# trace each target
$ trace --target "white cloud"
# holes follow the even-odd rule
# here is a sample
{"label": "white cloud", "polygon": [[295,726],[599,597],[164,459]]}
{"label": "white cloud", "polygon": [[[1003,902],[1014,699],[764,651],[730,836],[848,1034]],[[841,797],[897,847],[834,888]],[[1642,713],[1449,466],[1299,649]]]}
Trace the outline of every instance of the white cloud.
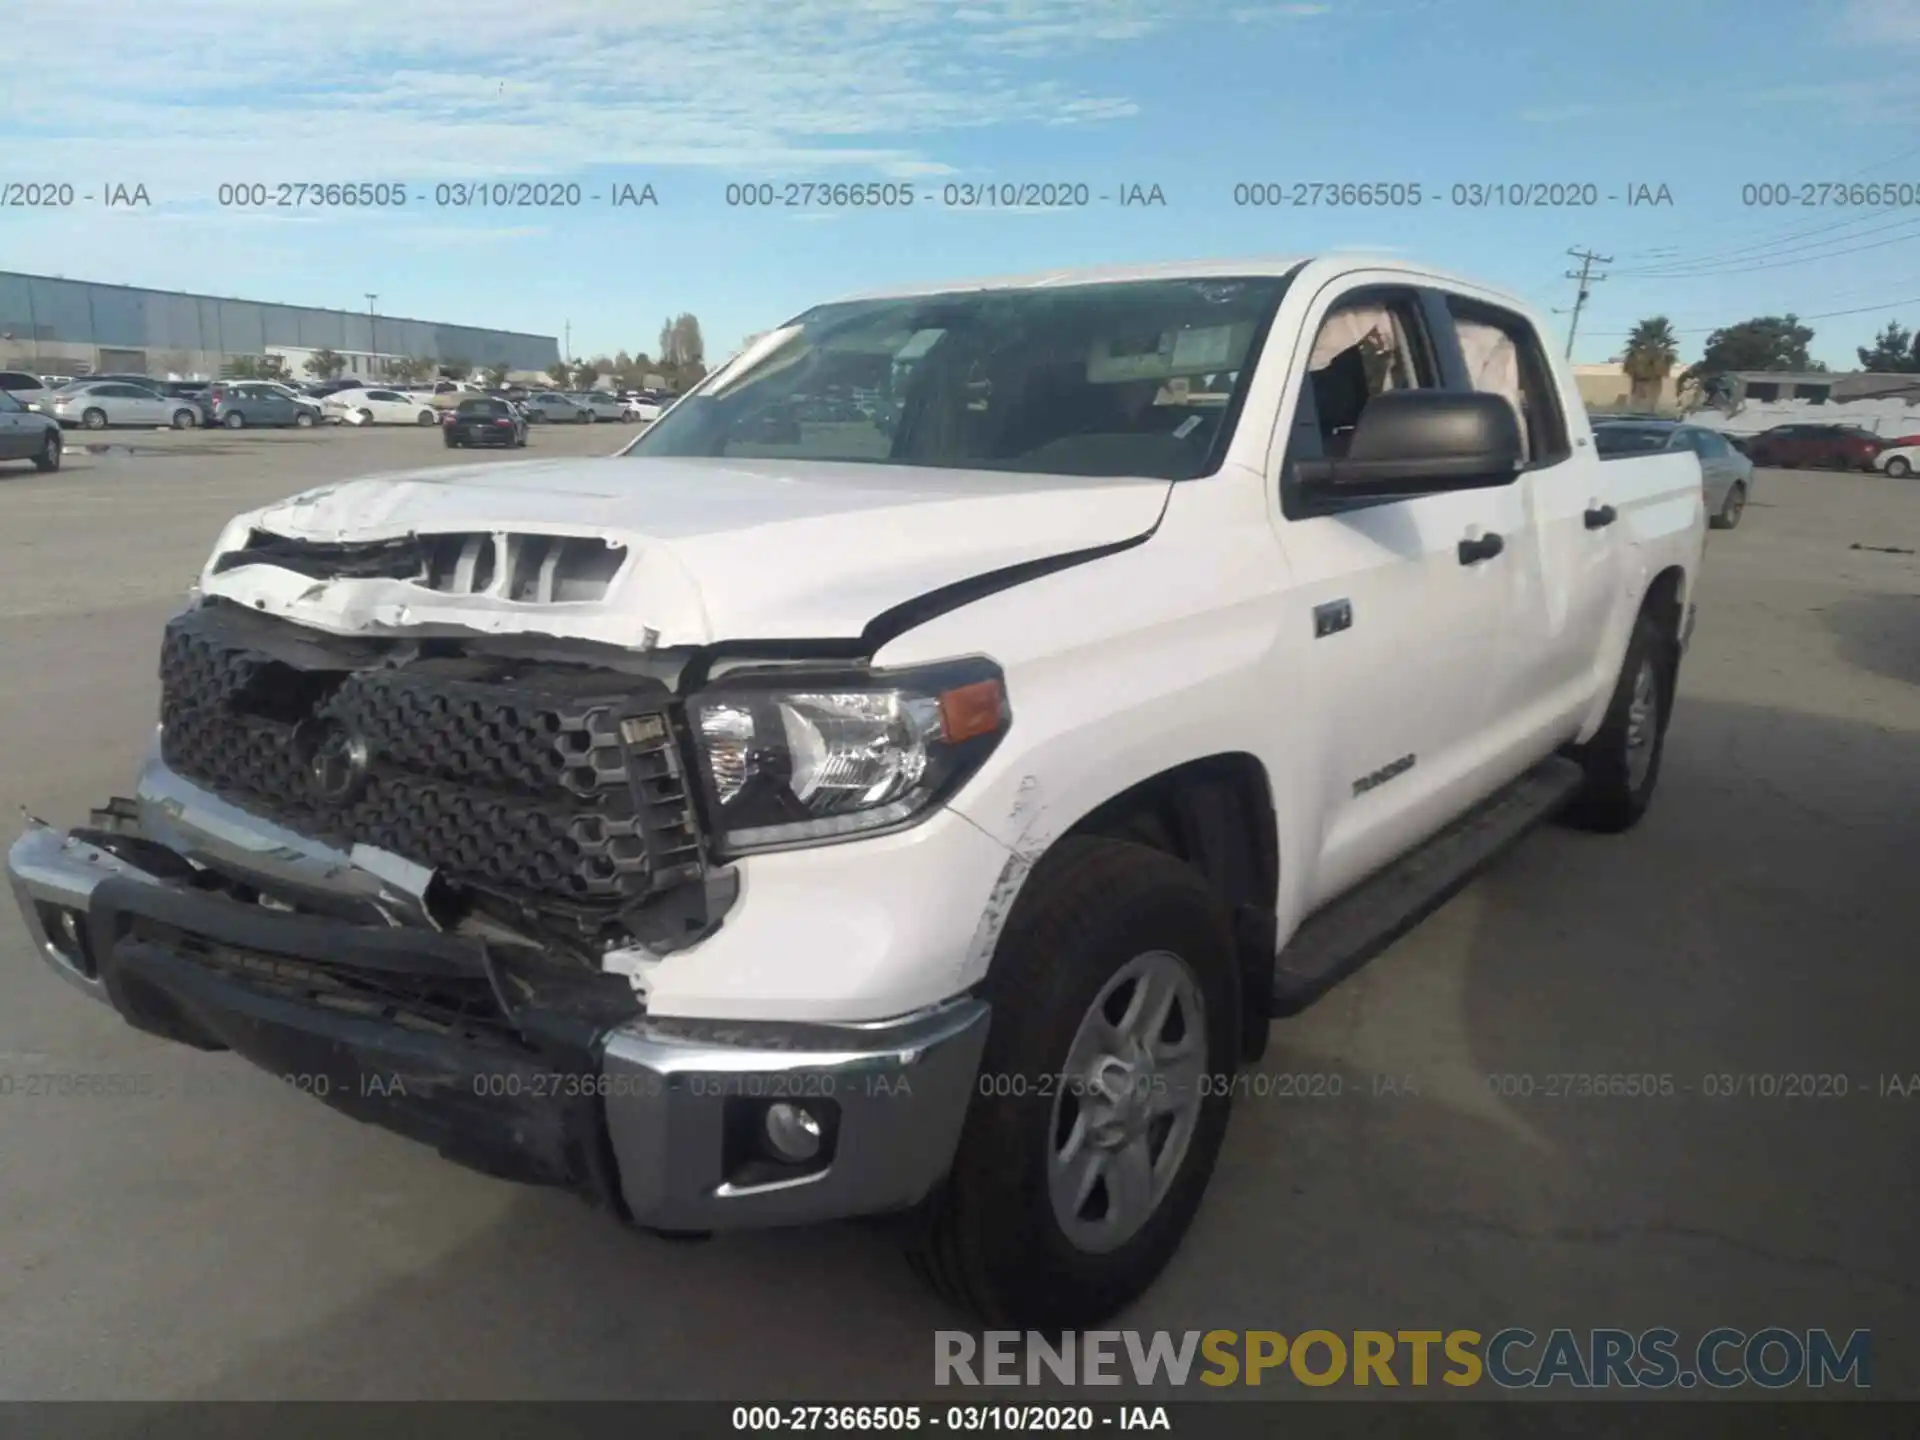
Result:
{"label": "white cloud", "polygon": [[1883,45],[1920,46],[1920,0],[1850,0],[1839,29],[1843,37],[1854,42]]}
{"label": "white cloud", "polygon": [[[944,172],[924,150],[953,132],[1005,124],[1103,124],[1139,113],[1133,98],[1101,85],[1060,80],[1077,55],[1149,42],[1205,8],[1201,0],[964,0],[656,0],[645,7],[611,6],[603,0],[552,0],[530,11],[521,0],[412,0],[397,14],[359,0],[308,0],[268,24],[234,24],[230,7],[206,4],[155,6],[147,0],[92,0],[61,18],[61,40],[9,72],[9,174],[141,180],[160,198],[198,196],[222,180],[433,180],[475,174],[575,176],[583,165],[719,168],[786,174],[862,168],[891,174]],[[1274,14],[1317,12],[1326,6],[1279,5]]]}

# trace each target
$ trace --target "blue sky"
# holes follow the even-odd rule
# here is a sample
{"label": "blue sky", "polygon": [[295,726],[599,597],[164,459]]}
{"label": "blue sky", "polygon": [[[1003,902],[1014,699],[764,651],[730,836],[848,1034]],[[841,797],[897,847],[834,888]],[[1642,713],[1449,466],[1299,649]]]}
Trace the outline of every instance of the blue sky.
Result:
{"label": "blue sky", "polygon": [[[1757,313],[1856,311],[1815,321],[1815,355],[1840,368],[1890,318],[1920,324],[1920,0],[1618,0],[1604,7],[1524,0],[959,0],[545,0],[414,0],[392,11],[357,0],[306,0],[263,19],[221,3],[88,0],[9,74],[0,181],[71,181],[79,194],[144,184],[150,206],[0,211],[0,265],[39,273],[357,309],[376,291],[381,313],[562,335],[580,355],[653,347],[663,317],[687,309],[701,317],[711,358],[812,302],[868,287],[1082,264],[1366,247],[1425,258],[1559,308],[1572,304],[1570,246],[1614,257],[1581,322],[1577,360],[1606,360],[1636,319],[1668,314],[1692,360],[1707,330]],[[404,210],[239,211],[217,203],[221,182],[405,181]],[[917,201],[905,212],[729,208],[725,187],[743,182],[912,184]],[[1159,185],[1165,206],[971,211],[942,204],[947,185],[1084,183],[1092,197]],[[1236,184],[1418,183],[1419,207],[1236,206]],[[434,204],[440,183],[517,178],[581,185],[580,209],[464,209]],[[1894,187],[1892,207],[1743,204],[1743,185],[1843,182]],[[1601,203],[1575,208],[1454,205],[1453,186],[1593,185]],[[583,197],[651,184],[658,204],[617,210]],[[1628,206],[1637,185],[1668,189],[1672,204]]]}

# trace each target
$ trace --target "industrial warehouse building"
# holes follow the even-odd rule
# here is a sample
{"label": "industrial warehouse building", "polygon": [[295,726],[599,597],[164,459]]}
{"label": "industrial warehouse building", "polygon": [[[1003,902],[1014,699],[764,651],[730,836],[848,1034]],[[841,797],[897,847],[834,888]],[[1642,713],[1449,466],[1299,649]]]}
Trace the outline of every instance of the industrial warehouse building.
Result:
{"label": "industrial warehouse building", "polygon": [[281,356],[289,375],[306,379],[305,360],[328,348],[347,360],[345,374],[376,377],[390,360],[406,358],[465,362],[478,368],[504,364],[515,374],[536,375],[559,359],[558,338],[342,310],[315,308],[88,282],[0,271],[0,367],[39,374],[142,373],[157,379],[207,379],[221,376],[224,366],[244,357]]}

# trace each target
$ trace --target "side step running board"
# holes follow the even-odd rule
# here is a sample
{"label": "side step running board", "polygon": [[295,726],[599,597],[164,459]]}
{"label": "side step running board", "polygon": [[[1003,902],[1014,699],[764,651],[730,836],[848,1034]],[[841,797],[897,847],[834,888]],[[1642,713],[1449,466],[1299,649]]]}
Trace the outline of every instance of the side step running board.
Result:
{"label": "side step running board", "polygon": [[1297,1014],[1444,904],[1495,858],[1562,807],[1583,784],[1582,768],[1568,758],[1554,757],[1543,762],[1413,850],[1306,919],[1277,959],[1269,1015],[1276,1017]]}

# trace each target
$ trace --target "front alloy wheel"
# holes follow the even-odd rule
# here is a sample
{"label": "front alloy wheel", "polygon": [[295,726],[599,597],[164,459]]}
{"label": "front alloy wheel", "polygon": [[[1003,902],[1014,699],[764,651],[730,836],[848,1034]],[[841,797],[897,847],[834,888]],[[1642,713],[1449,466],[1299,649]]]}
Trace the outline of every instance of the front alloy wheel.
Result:
{"label": "front alloy wheel", "polygon": [[1049,1196],[1062,1231],[1076,1248],[1090,1254],[1110,1253],[1138,1233],[1164,1198],[1183,1161],[1199,1120],[1207,1049],[1205,1007],[1197,979],[1184,959],[1161,949],[1134,957],[1113,976],[1085,1013],[1068,1054],[1053,1107],[1048,1178]]}

